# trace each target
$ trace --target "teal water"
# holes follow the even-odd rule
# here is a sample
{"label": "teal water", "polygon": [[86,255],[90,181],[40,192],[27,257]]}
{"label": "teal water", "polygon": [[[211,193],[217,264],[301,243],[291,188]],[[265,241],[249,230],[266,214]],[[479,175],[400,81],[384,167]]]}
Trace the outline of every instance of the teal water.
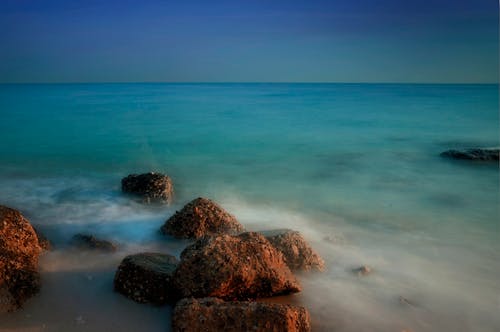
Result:
{"label": "teal water", "polygon": [[[21,314],[0,318],[12,330],[105,330],[113,326],[98,307],[106,307],[110,316],[128,314],[120,329],[133,331],[135,325],[146,331],[164,330],[168,323],[164,309],[134,305],[109,291],[113,271],[124,253],[161,248],[178,254],[183,246],[155,234],[162,222],[186,202],[198,196],[208,196],[220,202],[251,230],[285,227],[299,229],[326,259],[329,269],[322,276],[308,275],[301,278],[305,291],[292,299],[310,309],[316,330],[333,331],[443,331],[496,331],[500,329],[500,247],[499,164],[474,164],[443,159],[438,153],[451,148],[499,146],[498,85],[304,84],[65,84],[57,85],[0,85],[0,203],[20,209],[54,240],[57,249],[42,260],[47,286],[27,307],[30,319]],[[124,175],[151,170],[166,172],[173,178],[177,196],[173,207],[147,208],[120,194],[120,180]],[[113,257],[85,256],[85,260],[64,245],[76,231],[87,231],[116,240],[124,248]],[[367,278],[354,277],[348,270],[361,264],[371,265],[375,272]],[[80,293],[72,285],[88,273],[96,274]],[[67,296],[80,299],[71,305],[61,305]],[[56,307],[67,313],[66,319],[56,319]],[[410,299],[415,305],[400,304],[399,295]],[[148,326],[140,325],[144,317],[148,317]]]}

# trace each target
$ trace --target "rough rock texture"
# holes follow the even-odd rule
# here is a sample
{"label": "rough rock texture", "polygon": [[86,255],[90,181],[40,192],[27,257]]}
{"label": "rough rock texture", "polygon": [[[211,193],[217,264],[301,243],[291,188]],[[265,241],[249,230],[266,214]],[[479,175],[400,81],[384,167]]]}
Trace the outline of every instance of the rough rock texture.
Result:
{"label": "rough rock texture", "polygon": [[81,249],[94,250],[113,252],[117,250],[117,246],[113,243],[109,241],[96,238],[95,236],[86,234],[77,234],[73,236],[71,243],[75,246]]}
{"label": "rough rock texture", "polygon": [[165,304],[176,297],[171,286],[171,279],[175,269],[179,261],[173,256],[159,253],[140,253],[125,257],[118,268],[114,280],[114,290],[135,301],[141,303],[151,303],[157,305]]}
{"label": "rough rock texture", "polygon": [[180,297],[216,297],[228,300],[238,299],[243,300],[299,292],[301,287],[284,261],[282,254],[278,251],[261,235],[257,233],[244,233],[237,236],[223,235],[202,238],[184,250],[181,255],[181,261],[173,277],[173,281]]}
{"label": "rough rock texture", "polygon": [[207,235],[224,234],[238,234],[244,230],[243,226],[237,221],[235,217],[227,212],[221,207],[210,199],[200,197],[186,204],[181,210],[176,212],[173,216],[169,218],[161,228],[161,233],[172,235],[178,238],[200,238]]}
{"label": "rough rock texture", "polygon": [[36,227],[34,226],[32,226],[35,232],[40,246],[43,250],[48,251],[52,250],[52,244],[48,238]]}
{"label": "rough rock texture", "polygon": [[142,196],[145,203],[157,202],[170,204],[173,196],[173,186],[171,178],[161,173],[150,172],[138,175],[134,174],[129,175],[121,180],[122,190],[123,192],[130,193]]}
{"label": "rough rock texture", "polygon": [[486,149],[476,148],[477,149],[457,150],[449,150],[442,153],[441,152],[441,156],[456,159],[466,160],[481,161],[499,161],[499,148]]}
{"label": "rough rock texture", "polygon": [[40,288],[40,277],[38,271],[38,257],[42,250],[38,243],[38,239],[34,230],[27,219],[25,219],[19,211],[4,206],[0,206],[0,313],[13,311],[21,307],[23,303],[38,292]]}
{"label": "rough rock texture", "polygon": [[285,229],[286,230],[277,230],[261,232],[271,244],[283,254],[286,263],[292,271],[299,270],[307,271],[312,270],[324,271],[325,267],[324,261],[309,245],[299,232]]}
{"label": "rough rock texture", "polygon": [[173,332],[216,331],[221,331],[240,332],[244,331],[265,332],[272,331],[305,332],[311,330],[309,311],[302,307],[284,304],[277,304],[253,302],[225,302],[219,299],[211,298],[196,299],[189,298],[180,300],[176,305],[173,313],[172,324]]}

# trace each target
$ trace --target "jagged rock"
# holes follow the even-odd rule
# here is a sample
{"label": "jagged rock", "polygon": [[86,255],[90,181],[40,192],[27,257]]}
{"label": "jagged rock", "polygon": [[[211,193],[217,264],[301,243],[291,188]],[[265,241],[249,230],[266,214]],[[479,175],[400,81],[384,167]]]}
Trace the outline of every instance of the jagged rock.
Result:
{"label": "jagged rock", "polygon": [[251,232],[233,236],[227,234],[202,238],[184,250],[181,255],[181,261],[174,274],[173,281],[180,297],[216,297],[228,300],[238,299],[243,300],[299,292],[301,287],[284,261],[282,254],[278,251],[260,234]]}
{"label": "jagged rock", "polygon": [[441,156],[456,159],[466,160],[481,161],[499,161],[499,148],[487,148],[489,149],[481,148],[474,148],[476,149],[458,150],[449,150],[442,153],[441,152]]}
{"label": "jagged rock", "polygon": [[279,304],[252,302],[225,302],[219,299],[213,298],[204,298],[200,299],[186,298],[178,302],[174,309],[172,320],[172,328],[174,332],[209,331],[223,331],[236,332],[247,331],[262,332],[273,331],[306,332],[311,330],[310,317],[308,311],[303,307],[285,304]]}
{"label": "jagged rock", "polygon": [[131,174],[121,180],[122,190],[123,192],[130,193],[142,196],[145,203],[157,202],[170,204],[173,196],[173,185],[170,177],[161,173],[149,172],[150,173],[138,174]]}
{"label": "jagged rock", "polygon": [[359,276],[365,276],[371,273],[372,271],[372,269],[368,266],[364,265],[354,269],[351,271]]}
{"label": "jagged rock", "polygon": [[141,303],[151,303],[157,305],[161,305],[175,298],[174,292],[171,286],[171,279],[175,269],[179,261],[173,256],[159,253],[140,253],[125,257],[118,268],[114,280],[114,290],[135,301]]}
{"label": "jagged rock", "polygon": [[265,231],[261,232],[271,244],[283,254],[286,263],[292,271],[301,270],[307,271],[312,270],[324,271],[325,267],[324,261],[309,245],[300,233],[296,231],[285,229],[281,230]]}
{"label": "jagged rock", "polygon": [[38,239],[34,230],[28,220],[18,211],[4,206],[0,206],[0,313],[13,311],[18,309],[30,298],[40,291],[40,276],[38,270],[38,259],[42,249],[38,243]]}
{"label": "jagged rock", "polygon": [[236,220],[236,218],[210,199],[200,197],[188,203],[179,211],[169,218],[161,228],[160,231],[165,234],[172,235],[178,238],[200,238],[207,235],[224,234],[236,234],[241,233],[244,229],[242,225]]}
{"label": "jagged rock", "polygon": [[113,252],[117,250],[117,246],[113,243],[107,240],[99,239],[92,235],[84,234],[77,234],[73,236],[71,243],[75,246],[81,249],[92,250],[97,250],[102,251]]}
{"label": "jagged rock", "polygon": [[32,226],[35,232],[40,246],[43,250],[48,251],[52,250],[52,244],[48,238],[36,227],[34,226]]}

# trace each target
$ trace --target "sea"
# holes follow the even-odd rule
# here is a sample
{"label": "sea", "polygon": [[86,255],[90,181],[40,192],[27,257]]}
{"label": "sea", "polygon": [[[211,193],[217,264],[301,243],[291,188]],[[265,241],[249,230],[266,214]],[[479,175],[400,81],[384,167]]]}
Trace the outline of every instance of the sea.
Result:
{"label": "sea", "polygon": [[[172,308],[138,304],[113,291],[113,277],[119,263],[126,255],[141,252],[163,252],[178,256],[190,242],[163,236],[157,231],[169,217],[189,201],[200,196],[214,199],[251,231],[285,228],[298,230],[327,263],[325,273],[298,273],[303,292],[269,300],[306,306],[311,315],[313,331],[475,331],[500,331],[500,196],[498,163],[451,160],[439,156],[444,150],[499,146],[499,88],[497,84],[266,84],[117,83],[111,84],[0,84],[0,204],[18,209],[53,242],[53,250],[41,256],[42,292],[27,302],[21,311],[0,316],[0,331],[170,331]],[[167,174],[173,179],[175,195],[171,206],[147,205],[121,192],[120,179],[129,174],[153,171]],[[113,254],[76,250],[69,243],[75,233],[87,233],[116,242],[120,249]],[[352,272],[363,264],[373,271],[364,277]]]}

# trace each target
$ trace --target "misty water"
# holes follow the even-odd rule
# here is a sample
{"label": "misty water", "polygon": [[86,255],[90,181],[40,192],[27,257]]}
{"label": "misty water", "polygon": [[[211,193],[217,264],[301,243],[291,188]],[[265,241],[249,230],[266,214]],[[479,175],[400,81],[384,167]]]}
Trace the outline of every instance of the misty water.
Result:
{"label": "misty water", "polygon": [[[57,85],[0,85],[0,204],[18,209],[52,241],[55,249],[41,257],[42,291],[19,312],[0,316],[0,331],[165,331],[170,329],[171,306],[157,307],[135,303],[114,292],[112,282],[116,268],[124,255],[144,251],[158,251],[178,255],[188,243],[159,235],[158,230],[168,217],[198,195],[212,198],[237,217],[248,230],[283,228],[298,229],[327,262],[327,272],[299,274],[303,292],[274,301],[301,304],[310,311],[314,331],[500,331],[500,200],[498,163],[475,163],[444,159],[439,155],[444,149],[499,146],[498,85],[254,84],[65,84]],[[121,193],[119,180],[128,174],[152,171],[166,172],[174,181],[175,198],[172,206],[149,206]],[[78,251],[67,244],[73,235],[81,231],[118,242],[119,250],[112,254]],[[360,265],[369,265],[374,271],[363,278],[351,272]]]}

